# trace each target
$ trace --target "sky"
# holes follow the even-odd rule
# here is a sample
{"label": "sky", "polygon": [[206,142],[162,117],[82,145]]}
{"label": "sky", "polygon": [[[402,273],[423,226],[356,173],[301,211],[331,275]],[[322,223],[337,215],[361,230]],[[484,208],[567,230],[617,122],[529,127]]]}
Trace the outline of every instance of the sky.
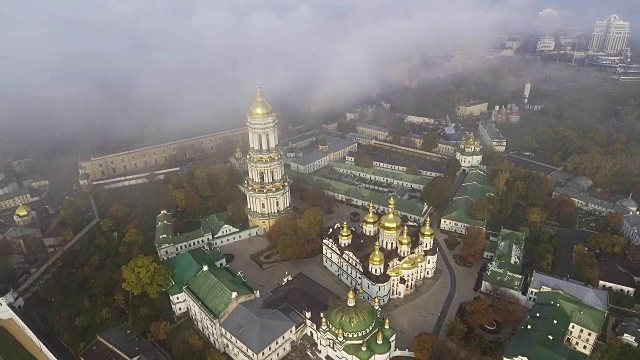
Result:
{"label": "sky", "polygon": [[518,29],[544,8],[558,4],[565,17],[589,23],[620,9],[637,18],[638,6],[622,0],[601,4],[597,1],[576,1],[516,0],[416,0],[392,1],[358,0],[69,0],[45,1],[22,0],[0,2],[0,115],[0,130],[15,125],[47,131],[91,130],[134,126],[211,124],[211,129],[241,125],[258,83],[263,86],[266,98],[276,106],[294,103],[321,108],[373,93],[389,80],[389,69],[410,57],[485,47],[506,29]]}

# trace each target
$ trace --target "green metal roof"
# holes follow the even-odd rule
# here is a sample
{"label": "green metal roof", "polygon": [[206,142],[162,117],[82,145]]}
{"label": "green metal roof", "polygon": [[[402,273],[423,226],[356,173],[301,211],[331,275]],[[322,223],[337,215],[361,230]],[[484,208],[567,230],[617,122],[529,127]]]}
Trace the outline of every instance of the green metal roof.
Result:
{"label": "green metal roof", "polygon": [[498,244],[497,241],[488,241],[486,244],[485,249],[484,251],[495,255],[497,248]]}
{"label": "green metal roof", "polygon": [[367,175],[380,177],[392,179],[418,185],[426,186],[432,179],[431,177],[413,175],[405,173],[388,171],[384,170],[367,168],[338,162],[332,162],[331,167],[338,169],[342,169],[360,173]]}
{"label": "green metal roof", "polygon": [[165,212],[159,214],[156,219],[156,225],[155,244],[157,249],[165,245],[173,245],[180,244],[199,238],[203,237],[207,234],[211,234],[212,237],[219,232],[221,228],[225,225],[224,220],[224,215],[221,213],[208,215],[200,219],[201,225],[199,229],[192,231],[183,233],[178,235],[174,235],[172,226],[173,216],[171,213]]}
{"label": "green metal roof", "polygon": [[483,277],[483,281],[505,288],[520,292],[523,283],[522,268],[522,261],[524,246],[524,234],[506,229],[502,229],[498,240],[494,258],[489,264],[486,272]]}
{"label": "green metal roof", "polygon": [[469,215],[468,210],[472,202],[483,198],[490,194],[492,195],[496,193],[496,189],[492,186],[488,177],[482,170],[472,169],[467,174],[462,184],[453,196],[453,199],[445,210],[442,218],[448,220],[484,228],[485,222],[473,218]]}
{"label": "green metal roof", "polygon": [[216,263],[224,259],[224,255],[218,250],[210,251],[206,251],[198,248],[187,252],[182,253],[174,257],[167,259],[163,263],[171,269],[171,279],[173,284],[168,290],[169,295],[176,295],[182,293],[184,288],[190,280],[198,274],[202,269],[204,265],[206,265],[211,268],[216,267]]}
{"label": "green metal roof", "polygon": [[531,311],[530,315],[507,348],[504,355],[507,358],[513,358],[517,356],[524,356],[531,360],[559,360],[566,359],[570,360],[587,359],[586,355],[572,349],[565,345],[565,337],[571,323],[578,325],[598,334],[605,320],[606,313],[583,303],[578,299],[561,291],[540,291],[537,296],[536,304]]}
{"label": "green metal roof", "polygon": [[[316,186],[324,190],[340,194],[367,202],[373,201],[377,205],[387,207],[389,196],[378,192],[350,185],[340,182],[308,174],[297,173],[290,176],[293,178],[298,177],[303,179],[311,185]],[[423,204],[404,199],[396,198],[396,209],[401,212],[409,214],[418,217],[423,217],[427,209]]]}
{"label": "green metal roof", "polygon": [[395,334],[395,330],[389,329],[382,329],[384,337],[382,343],[380,344],[377,343],[377,331],[374,333],[366,340],[367,348],[363,352],[361,344],[350,344],[346,345],[343,349],[346,353],[354,356],[361,360],[366,360],[370,359],[375,355],[386,354],[391,351],[391,344],[389,340],[392,335]]}
{"label": "green metal roof", "polygon": [[253,294],[254,290],[248,285],[241,275],[237,275],[227,268],[209,268],[208,270],[199,272],[195,277],[188,282],[187,290],[201,301],[202,304],[209,310],[210,314],[217,318],[223,313],[232,301],[232,294],[235,292],[238,296]]}

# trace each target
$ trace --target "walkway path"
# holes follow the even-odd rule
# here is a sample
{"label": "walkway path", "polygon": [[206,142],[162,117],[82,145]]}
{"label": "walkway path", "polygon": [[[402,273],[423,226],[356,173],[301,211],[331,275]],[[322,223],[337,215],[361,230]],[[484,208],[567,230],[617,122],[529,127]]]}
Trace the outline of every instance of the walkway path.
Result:
{"label": "walkway path", "polygon": [[447,253],[442,246],[439,240],[436,237],[436,244],[438,251],[439,256],[441,256],[444,263],[448,270],[449,274],[449,290],[441,311],[434,327],[433,334],[439,336],[450,309],[453,300],[457,289],[457,281],[456,274],[452,266],[449,258]]}
{"label": "walkway path", "polygon": [[96,204],[92,196],[90,198],[94,219],[60,250],[50,257],[44,265],[33,274],[17,289],[17,293],[21,295],[25,298],[29,296],[38,287],[30,289],[31,286],[53,265],[61,258],[65,251],[71,247],[99,222],[99,216]]}

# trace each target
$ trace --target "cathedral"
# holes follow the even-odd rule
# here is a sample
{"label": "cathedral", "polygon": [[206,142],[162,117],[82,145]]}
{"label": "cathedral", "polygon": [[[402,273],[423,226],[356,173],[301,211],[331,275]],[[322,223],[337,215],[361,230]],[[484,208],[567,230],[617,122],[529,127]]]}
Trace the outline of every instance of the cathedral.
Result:
{"label": "cathedral", "polygon": [[289,214],[290,200],[290,192],[288,179],[284,173],[284,163],[283,154],[278,145],[277,118],[270,105],[263,97],[261,87],[258,87],[256,99],[251,106],[247,121],[249,137],[249,149],[246,160],[246,165],[249,177],[245,180],[244,188],[247,198],[247,211],[249,219],[250,227],[258,227],[260,235],[265,235],[273,224],[279,219]]}
{"label": "cathedral", "polygon": [[380,218],[376,215],[373,202],[370,206],[369,211],[362,223],[362,232],[358,233],[348,227],[346,222],[342,225],[337,224],[328,231],[323,240],[323,265],[352,288],[358,288],[362,298],[373,303],[386,304],[391,298],[402,298],[413,293],[423,282],[425,278],[434,277],[437,260],[437,251],[433,244],[434,234],[428,216],[425,225],[418,230],[414,227],[410,230],[408,226],[403,224],[395,209],[395,201],[392,196],[388,203],[389,212]]}

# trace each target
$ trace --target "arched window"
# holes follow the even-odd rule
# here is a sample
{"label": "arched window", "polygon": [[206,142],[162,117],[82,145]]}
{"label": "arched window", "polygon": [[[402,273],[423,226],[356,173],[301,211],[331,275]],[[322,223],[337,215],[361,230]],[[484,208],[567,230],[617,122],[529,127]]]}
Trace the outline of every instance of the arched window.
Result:
{"label": "arched window", "polygon": [[265,181],[264,173],[261,170],[259,173],[259,181],[262,183],[266,182]]}

